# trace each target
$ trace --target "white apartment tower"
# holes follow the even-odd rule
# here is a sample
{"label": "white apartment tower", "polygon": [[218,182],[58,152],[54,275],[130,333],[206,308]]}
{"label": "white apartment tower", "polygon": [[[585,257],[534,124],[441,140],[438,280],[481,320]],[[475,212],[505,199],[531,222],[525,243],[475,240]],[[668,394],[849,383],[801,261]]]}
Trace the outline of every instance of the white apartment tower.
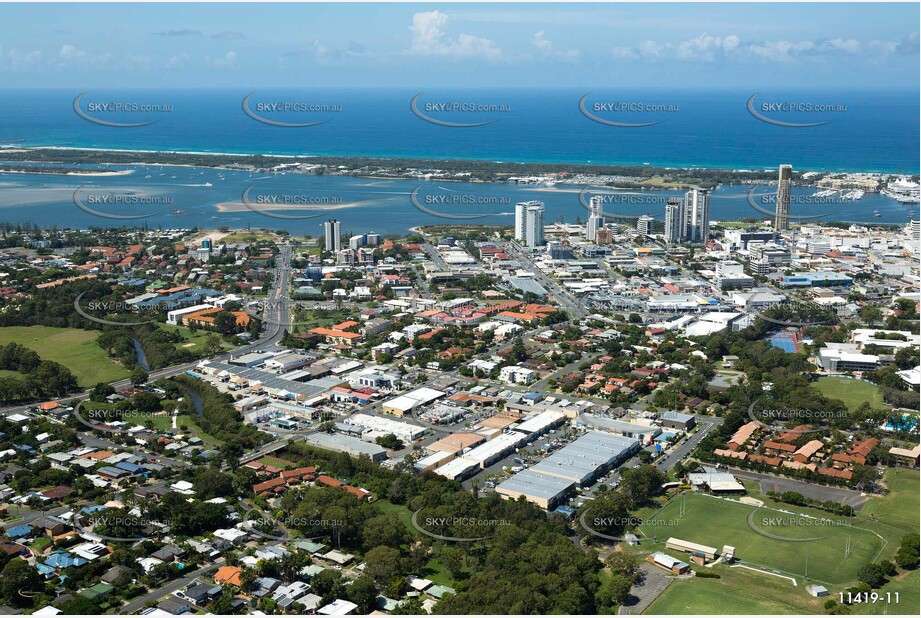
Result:
{"label": "white apartment tower", "polygon": [[651,234],[652,230],[652,226],[654,221],[654,217],[644,214],[639,217],[637,221],[636,228],[639,234],[647,236]]}
{"label": "white apartment tower", "polygon": [[528,247],[544,246],[543,225],[544,203],[540,201],[528,201],[515,204],[515,239]]}
{"label": "white apartment tower", "polygon": [[683,210],[680,198],[668,198],[665,209],[665,233],[664,235],[666,243],[675,244],[680,243],[682,236],[682,232]]}
{"label": "white apartment tower", "polygon": [[324,223],[324,230],[325,250],[330,252],[337,253],[341,250],[341,240],[340,221],[331,218]]}
{"label": "white apartment tower", "polygon": [[541,202],[531,202],[526,210],[525,223],[525,243],[528,247],[533,248],[544,246],[544,204]]}
{"label": "white apartment tower", "polygon": [[682,236],[691,243],[705,244],[709,238],[710,200],[710,191],[696,188],[685,193],[683,211]]}
{"label": "white apartment tower", "polygon": [[605,221],[602,212],[603,200],[603,196],[593,196],[590,201],[589,212],[589,216],[586,225],[586,239],[590,242],[596,242],[597,234],[598,230],[604,227]]}

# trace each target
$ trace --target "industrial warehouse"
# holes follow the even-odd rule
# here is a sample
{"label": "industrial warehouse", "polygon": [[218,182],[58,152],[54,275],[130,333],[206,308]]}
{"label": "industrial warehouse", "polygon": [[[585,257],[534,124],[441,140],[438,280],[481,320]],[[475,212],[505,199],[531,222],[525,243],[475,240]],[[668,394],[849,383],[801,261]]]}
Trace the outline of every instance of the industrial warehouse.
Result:
{"label": "industrial warehouse", "polygon": [[527,500],[544,508],[551,509],[560,504],[576,486],[583,487],[592,484],[598,476],[622,463],[640,449],[640,441],[600,432],[591,431],[584,434],[570,444],[531,467],[514,475],[496,488],[496,492],[512,500],[522,496]]}

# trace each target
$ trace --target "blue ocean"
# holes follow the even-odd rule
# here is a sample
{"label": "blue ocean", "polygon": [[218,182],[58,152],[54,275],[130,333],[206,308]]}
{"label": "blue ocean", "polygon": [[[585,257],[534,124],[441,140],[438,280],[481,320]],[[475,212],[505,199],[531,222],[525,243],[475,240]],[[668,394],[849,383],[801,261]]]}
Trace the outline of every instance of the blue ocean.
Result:
{"label": "blue ocean", "polygon": [[[757,93],[756,111],[786,123],[827,123],[809,127],[778,126],[754,117],[746,105],[754,93],[638,92],[539,90],[452,92],[332,90],[241,91],[87,91],[77,102],[81,113],[112,125],[134,124],[144,126],[105,126],[85,118],[73,108],[79,92],[47,91],[0,92],[0,104],[8,111],[0,117],[0,144],[132,150],[466,159],[776,170],[779,163],[791,163],[798,170],[918,172],[919,112],[916,93]],[[450,220],[473,223],[510,224],[514,202],[535,199],[546,202],[546,222],[586,220],[585,197],[575,185],[538,186],[494,183],[394,180],[296,174],[257,175],[248,172],[169,166],[110,166],[124,175],[0,174],[0,221],[64,226],[262,227],[318,236],[324,218],[340,218],[344,232],[402,233],[413,226]],[[791,212],[802,221],[831,220],[870,224],[903,224],[918,216],[918,208],[872,192],[860,200],[823,202],[813,197],[816,189],[796,187]],[[713,192],[711,219],[771,218],[770,188],[760,189],[753,208],[750,187],[726,185]],[[679,191],[652,191],[640,193],[623,192],[605,208],[611,216],[663,215],[665,200]],[[775,102],[829,103],[835,111],[783,111]],[[603,121],[647,126],[611,126]]]}
{"label": "blue ocean", "polygon": [[[609,88],[564,89],[454,90],[374,90],[348,89],[144,91],[90,90],[85,92],[52,90],[0,91],[0,143],[65,147],[302,155],[361,155],[377,157],[443,158],[533,162],[583,163],[748,169],[769,168],[788,162],[797,170],[864,171],[919,173],[919,104],[917,91],[887,92],[818,90],[814,92],[621,90]],[[80,95],[79,109],[157,105],[162,111],[87,111],[89,115],[112,123],[155,123],[131,128],[97,125],[74,112],[74,100]],[[755,110],[767,117],[795,124],[824,124],[792,128],[761,121],[749,111],[748,100],[755,95]],[[244,113],[242,102],[250,94],[249,110],[271,121],[314,126],[283,127],[261,122]],[[417,110],[436,121],[482,125],[470,127],[442,126],[415,116],[409,105],[418,94]],[[619,128],[591,119],[579,109],[582,98],[585,110],[601,119],[648,126]],[[830,111],[803,111],[806,106],[834,108]],[[667,110],[645,112],[638,107]]]}

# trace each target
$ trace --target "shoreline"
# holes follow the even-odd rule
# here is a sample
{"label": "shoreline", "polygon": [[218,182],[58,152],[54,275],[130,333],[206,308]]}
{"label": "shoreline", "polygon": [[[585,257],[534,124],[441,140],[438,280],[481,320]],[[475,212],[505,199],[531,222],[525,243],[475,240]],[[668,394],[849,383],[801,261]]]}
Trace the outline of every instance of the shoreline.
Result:
{"label": "shoreline", "polygon": [[[399,161],[416,161],[420,163],[436,162],[446,164],[489,164],[497,166],[537,166],[606,169],[640,169],[672,171],[685,171],[763,174],[776,171],[778,166],[708,166],[686,165],[659,165],[642,162],[632,163],[565,162],[543,161],[518,161],[487,159],[447,158],[416,156],[374,156],[358,154],[347,155],[296,154],[242,153],[166,149],[162,150],[148,149],[127,149],[91,147],[35,146],[13,146],[4,149],[0,144],[0,159],[6,154],[19,154],[44,151],[61,152],[83,152],[99,154],[111,153],[117,155],[137,155],[216,157],[251,159],[308,160],[304,162],[320,164],[324,161],[357,160],[366,161],[370,164],[387,165]],[[803,168],[795,172],[831,175],[842,174],[871,174],[893,176],[917,176],[921,172],[883,171],[865,169],[857,170],[836,170]],[[208,165],[180,163],[154,163],[142,161],[122,162],[104,162],[111,165],[152,165],[186,167],[207,167],[213,169],[235,169],[222,165]],[[391,178],[384,176],[365,176],[372,179]],[[44,161],[22,159],[27,162],[40,163]]]}

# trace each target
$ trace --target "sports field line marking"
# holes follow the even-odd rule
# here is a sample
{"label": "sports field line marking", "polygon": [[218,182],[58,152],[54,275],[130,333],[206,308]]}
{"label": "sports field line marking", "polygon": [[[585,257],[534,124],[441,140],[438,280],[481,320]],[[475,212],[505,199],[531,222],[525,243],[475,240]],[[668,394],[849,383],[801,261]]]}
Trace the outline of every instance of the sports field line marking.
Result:
{"label": "sports field line marking", "polygon": [[745,565],[738,564],[740,565],[730,565],[730,568],[741,568],[750,570],[754,571],[768,575],[786,579],[792,582],[794,586],[798,586],[796,579],[792,577],[778,574],[765,570]]}

